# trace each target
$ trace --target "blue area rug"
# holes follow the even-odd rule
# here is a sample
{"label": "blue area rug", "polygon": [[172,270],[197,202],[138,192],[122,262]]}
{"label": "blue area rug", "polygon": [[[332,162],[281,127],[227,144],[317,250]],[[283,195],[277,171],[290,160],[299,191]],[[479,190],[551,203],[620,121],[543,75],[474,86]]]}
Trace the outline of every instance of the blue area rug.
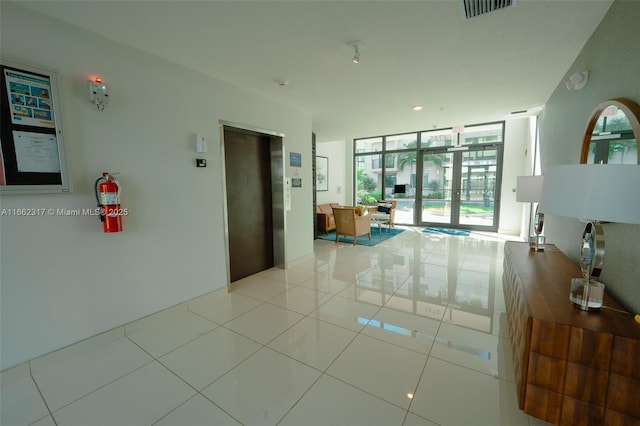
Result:
{"label": "blue area rug", "polygon": [[[371,226],[371,240],[369,240],[367,235],[357,236],[357,245],[368,246],[374,246],[405,231],[401,229],[390,229],[383,227],[379,229],[377,226]],[[334,230],[327,234],[319,233],[317,238],[329,241],[335,242],[336,238],[336,234]],[[340,236],[339,241],[342,243],[353,244],[353,237],[345,236]]]}
{"label": "blue area rug", "polygon": [[469,236],[471,231],[459,229],[442,228],[432,227],[428,227],[423,230],[423,232],[424,232],[453,235],[458,236]]}

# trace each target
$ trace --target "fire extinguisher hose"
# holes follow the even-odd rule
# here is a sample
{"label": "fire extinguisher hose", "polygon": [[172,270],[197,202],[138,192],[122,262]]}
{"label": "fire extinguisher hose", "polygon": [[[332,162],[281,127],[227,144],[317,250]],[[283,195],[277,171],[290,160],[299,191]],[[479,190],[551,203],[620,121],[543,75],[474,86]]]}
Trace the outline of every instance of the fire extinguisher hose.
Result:
{"label": "fire extinguisher hose", "polygon": [[[102,206],[100,202],[100,198],[98,192],[98,186],[103,177],[100,177],[95,181],[94,186],[94,190],[98,208],[102,208]],[[101,213],[99,217],[101,222],[104,222],[105,219],[103,214]]]}

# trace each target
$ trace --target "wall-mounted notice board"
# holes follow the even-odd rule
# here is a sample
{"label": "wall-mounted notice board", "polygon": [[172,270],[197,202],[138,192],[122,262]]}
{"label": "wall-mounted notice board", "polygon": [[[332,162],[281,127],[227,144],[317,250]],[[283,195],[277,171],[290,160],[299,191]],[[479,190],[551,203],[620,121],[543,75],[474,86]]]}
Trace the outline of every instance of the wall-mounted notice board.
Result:
{"label": "wall-mounted notice board", "polygon": [[0,92],[0,194],[50,193],[70,192],[72,188],[63,138],[60,102],[57,75],[52,71],[0,60],[1,81]]}

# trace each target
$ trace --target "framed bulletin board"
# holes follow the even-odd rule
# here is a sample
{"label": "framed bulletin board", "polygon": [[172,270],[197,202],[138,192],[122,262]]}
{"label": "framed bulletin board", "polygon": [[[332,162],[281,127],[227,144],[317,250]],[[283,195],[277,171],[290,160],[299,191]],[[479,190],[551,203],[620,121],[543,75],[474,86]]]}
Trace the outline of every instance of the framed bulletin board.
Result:
{"label": "framed bulletin board", "polygon": [[72,188],[63,138],[61,119],[60,97],[56,72],[0,60],[0,71],[1,75],[0,94],[0,194],[51,193],[71,192]]}

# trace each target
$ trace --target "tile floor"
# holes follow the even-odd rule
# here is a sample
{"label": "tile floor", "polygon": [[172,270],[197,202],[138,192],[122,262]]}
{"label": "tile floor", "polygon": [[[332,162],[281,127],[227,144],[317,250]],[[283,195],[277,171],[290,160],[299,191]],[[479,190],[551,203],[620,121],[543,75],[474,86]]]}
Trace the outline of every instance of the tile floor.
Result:
{"label": "tile floor", "polygon": [[1,373],[1,426],[98,425],[114,426],[276,425],[320,426],[467,425],[546,425],[518,411],[501,282],[503,241],[498,235],[474,233],[466,238],[422,233],[420,229],[407,229],[403,233],[375,247],[361,247],[316,240],[314,255],[293,262],[286,270],[270,269],[237,282],[233,291],[219,290]]}

